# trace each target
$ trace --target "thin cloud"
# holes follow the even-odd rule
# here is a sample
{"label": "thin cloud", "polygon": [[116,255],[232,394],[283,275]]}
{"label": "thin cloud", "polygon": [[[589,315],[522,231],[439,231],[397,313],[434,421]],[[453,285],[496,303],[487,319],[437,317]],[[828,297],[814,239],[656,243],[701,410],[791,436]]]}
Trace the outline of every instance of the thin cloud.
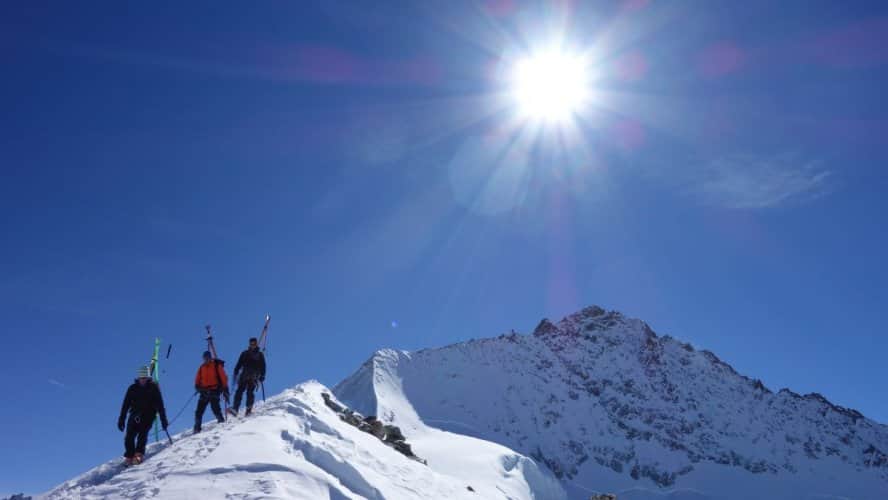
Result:
{"label": "thin cloud", "polygon": [[737,209],[762,209],[774,207],[789,203],[810,201],[829,193],[833,176],[832,172],[825,169],[819,161],[803,160],[792,154],[785,154],[768,157],[745,155],[739,155],[717,159],[705,166],[691,189],[708,204]]}
{"label": "thin cloud", "polygon": [[66,388],[66,385],[62,383],[57,380],[51,378],[46,381],[50,384],[61,388]]}

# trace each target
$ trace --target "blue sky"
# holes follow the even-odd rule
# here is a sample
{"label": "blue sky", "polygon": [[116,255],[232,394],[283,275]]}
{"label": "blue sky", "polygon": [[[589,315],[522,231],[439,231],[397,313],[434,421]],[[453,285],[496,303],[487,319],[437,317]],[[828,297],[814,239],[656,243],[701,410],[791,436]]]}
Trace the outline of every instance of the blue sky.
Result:
{"label": "blue sky", "polygon": [[[594,2],[494,0],[475,4],[369,6],[366,2],[271,3],[245,11],[212,3],[5,4],[0,13],[0,230],[0,322],[7,351],[0,372],[7,390],[0,414],[0,492],[44,490],[123,451],[115,423],[120,400],[138,365],[147,361],[155,335],[174,346],[164,366],[163,388],[171,418],[186,403],[203,349],[203,324],[215,325],[220,355],[232,361],[270,312],[268,392],[273,393],[311,377],[333,386],[381,346],[413,349],[532,329],[542,317],[558,318],[593,303],[647,320],[656,330],[706,348],[772,388],[818,393],[888,423],[883,363],[888,349],[882,313],[888,300],[886,175],[888,6],[881,2]],[[523,123],[504,101],[504,62],[561,34],[569,47],[594,54],[595,97],[570,124]],[[191,426],[192,404],[172,427],[177,431]]]}

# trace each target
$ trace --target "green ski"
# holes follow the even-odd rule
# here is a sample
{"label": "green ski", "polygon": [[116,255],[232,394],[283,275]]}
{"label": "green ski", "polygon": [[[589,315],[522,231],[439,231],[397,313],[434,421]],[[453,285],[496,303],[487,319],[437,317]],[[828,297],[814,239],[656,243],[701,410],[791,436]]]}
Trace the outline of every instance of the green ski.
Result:
{"label": "green ski", "polygon": [[[155,344],[150,366],[150,373],[155,383],[159,384],[159,354],[161,339],[159,338],[155,338]],[[160,438],[158,418],[156,416],[154,424],[154,430],[155,442],[158,442]]]}

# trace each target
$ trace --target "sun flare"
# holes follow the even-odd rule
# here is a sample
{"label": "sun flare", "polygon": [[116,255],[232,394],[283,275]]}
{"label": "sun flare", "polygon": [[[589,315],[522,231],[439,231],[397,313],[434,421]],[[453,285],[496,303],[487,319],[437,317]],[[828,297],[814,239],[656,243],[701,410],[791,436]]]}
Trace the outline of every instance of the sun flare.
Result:
{"label": "sun flare", "polygon": [[534,119],[558,122],[570,118],[581,110],[588,102],[591,96],[590,81],[586,61],[581,57],[554,51],[530,56],[515,62],[512,75],[512,95],[522,115]]}

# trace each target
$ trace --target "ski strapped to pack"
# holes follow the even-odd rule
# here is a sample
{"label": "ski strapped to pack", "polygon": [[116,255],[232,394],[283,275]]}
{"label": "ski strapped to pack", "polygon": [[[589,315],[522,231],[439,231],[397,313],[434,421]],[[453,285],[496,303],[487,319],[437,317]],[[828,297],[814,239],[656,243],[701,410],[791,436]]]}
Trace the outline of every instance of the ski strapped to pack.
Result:
{"label": "ski strapped to pack", "polygon": [[[208,350],[211,354],[215,369],[216,371],[217,379],[221,384],[222,378],[219,369],[219,365],[217,353],[214,342],[211,327],[208,323],[205,327],[207,334],[206,338],[208,346]],[[229,404],[228,396],[223,391],[223,400],[225,408],[225,412],[227,413]]]}
{"label": "ski strapped to pack", "polygon": [[258,343],[262,352],[265,353],[267,344],[267,336],[270,319],[270,315],[267,314],[265,318],[265,322],[261,333],[259,338]]}
{"label": "ski strapped to pack", "polygon": [[[159,355],[161,340],[160,338],[155,338],[155,343],[153,353],[149,367],[149,373],[155,383],[159,386]],[[159,442],[159,421],[158,423],[159,416],[156,415],[154,426],[154,432],[155,442]]]}
{"label": "ski strapped to pack", "polygon": [[207,333],[206,338],[207,343],[208,347],[208,352],[209,350],[214,361],[217,357],[216,351],[211,330],[211,325],[207,324],[205,327]]}
{"label": "ski strapped to pack", "polygon": [[[270,315],[268,313],[265,318],[265,322],[258,343],[263,354],[264,355],[266,351],[267,341],[267,336],[270,319]],[[260,385],[262,394],[263,402],[265,402],[266,398],[265,396],[264,381],[260,381]]]}

